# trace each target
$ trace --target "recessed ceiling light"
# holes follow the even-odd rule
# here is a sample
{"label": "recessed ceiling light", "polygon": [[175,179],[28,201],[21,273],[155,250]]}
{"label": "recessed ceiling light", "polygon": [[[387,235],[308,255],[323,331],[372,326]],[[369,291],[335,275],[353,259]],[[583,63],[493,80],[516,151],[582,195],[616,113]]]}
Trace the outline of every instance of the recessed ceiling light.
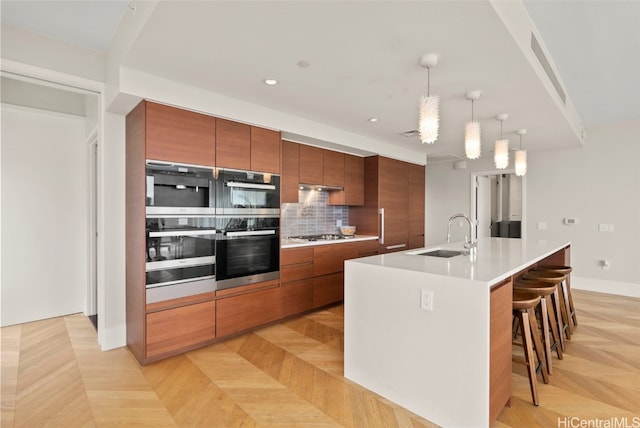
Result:
{"label": "recessed ceiling light", "polygon": [[307,61],[305,60],[301,60],[297,62],[297,65],[301,68],[308,68],[310,65],[311,64]]}
{"label": "recessed ceiling light", "polygon": [[264,82],[266,84],[272,86],[277,84],[278,82],[277,80],[273,79],[265,79]]}
{"label": "recessed ceiling light", "polygon": [[374,123],[378,122],[379,120],[380,119],[376,117],[372,117],[368,119],[369,122]]}

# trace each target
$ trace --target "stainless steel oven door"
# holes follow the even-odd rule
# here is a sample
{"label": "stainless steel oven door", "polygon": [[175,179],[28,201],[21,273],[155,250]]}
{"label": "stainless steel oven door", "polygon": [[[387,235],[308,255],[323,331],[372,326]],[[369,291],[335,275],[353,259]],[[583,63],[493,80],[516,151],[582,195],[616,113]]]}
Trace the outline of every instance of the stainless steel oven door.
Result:
{"label": "stainless steel oven door", "polygon": [[278,215],[280,210],[280,176],[276,174],[231,170],[220,170],[217,182],[217,214],[242,216],[247,215]]}
{"label": "stainless steel oven door", "polygon": [[171,163],[160,161],[146,160],[146,215],[211,215],[215,214],[215,190],[214,171],[212,167]]}
{"label": "stainless steel oven door", "polygon": [[[146,283],[147,288],[160,287],[200,280],[215,280],[215,248],[216,230],[207,228],[181,229],[165,229],[168,219],[180,223],[200,221],[206,221],[206,219],[191,219],[147,218]],[[208,226],[213,224],[214,219],[209,218]]]}
{"label": "stainless steel oven door", "polygon": [[280,245],[278,229],[267,230],[241,231],[227,231],[223,236],[216,240],[216,277],[217,289],[225,289],[279,278],[279,249]]}

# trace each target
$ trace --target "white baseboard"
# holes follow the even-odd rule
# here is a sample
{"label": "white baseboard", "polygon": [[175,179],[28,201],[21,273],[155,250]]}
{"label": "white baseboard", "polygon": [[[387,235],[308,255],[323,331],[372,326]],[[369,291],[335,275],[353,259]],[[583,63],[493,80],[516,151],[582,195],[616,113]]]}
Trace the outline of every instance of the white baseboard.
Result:
{"label": "white baseboard", "polygon": [[126,346],[126,325],[121,325],[114,327],[101,329],[100,336],[100,342],[101,350],[105,351],[121,347]]}
{"label": "white baseboard", "polygon": [[571,287],[575,289],[619,295],[637,298],[640,298],[640,284],[635,283],[621,282],[582,277],[571,276]]}

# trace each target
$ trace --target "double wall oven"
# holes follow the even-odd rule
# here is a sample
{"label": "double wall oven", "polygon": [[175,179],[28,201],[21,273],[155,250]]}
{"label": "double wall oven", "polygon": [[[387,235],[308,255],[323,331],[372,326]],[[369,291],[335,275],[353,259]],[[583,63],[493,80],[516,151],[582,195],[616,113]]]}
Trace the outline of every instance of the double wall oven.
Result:
{"label": "double wall oven", "polygon": [[280,244],[279,225],[280,177],[276,174],[231,170],[220,170],[217,182],[217,214],[216,228],[218,232],[216,243],[217,269],[216,273],[217,289],[224,289],[279,278],[279,250]]}
{"label": "double wall oven", "polygon": [[148,160],[146,167],[146,274],[147,302],[151,303],[279,278],[279,175],[273,174],[219,169],[203,166],[179,164]]}
{"label": "double wall oven", "polygon": [[146,276],[147,304],[216,290],[215,275],[216,256],[215,251],[216,226],[215,213],[215,170],[211,167],[170,163],[157,161],[147,160],[146,167]]}

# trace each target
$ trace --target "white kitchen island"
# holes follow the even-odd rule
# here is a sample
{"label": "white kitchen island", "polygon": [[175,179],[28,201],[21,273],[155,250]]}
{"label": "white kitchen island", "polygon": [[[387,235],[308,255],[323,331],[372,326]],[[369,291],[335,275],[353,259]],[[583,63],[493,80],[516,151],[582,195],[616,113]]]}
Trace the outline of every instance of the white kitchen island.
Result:
{"label": "white kitchen island", "polygon": [[[441,426],[488,426],[511,399],[511,310],[512,276],[537,264],[564,264],[569,262],[569,242],[529,242],[525,240],[504,238],[480,238],[475,255],[463,255],[447,258],[417,255],[435,249],[462,249],[462,244],[448,244],[404,252],[387,254],[345,261],[345,314],[344,353],[344,373],[345,377]],[[431,304],[432,310],[422,308]]]}

